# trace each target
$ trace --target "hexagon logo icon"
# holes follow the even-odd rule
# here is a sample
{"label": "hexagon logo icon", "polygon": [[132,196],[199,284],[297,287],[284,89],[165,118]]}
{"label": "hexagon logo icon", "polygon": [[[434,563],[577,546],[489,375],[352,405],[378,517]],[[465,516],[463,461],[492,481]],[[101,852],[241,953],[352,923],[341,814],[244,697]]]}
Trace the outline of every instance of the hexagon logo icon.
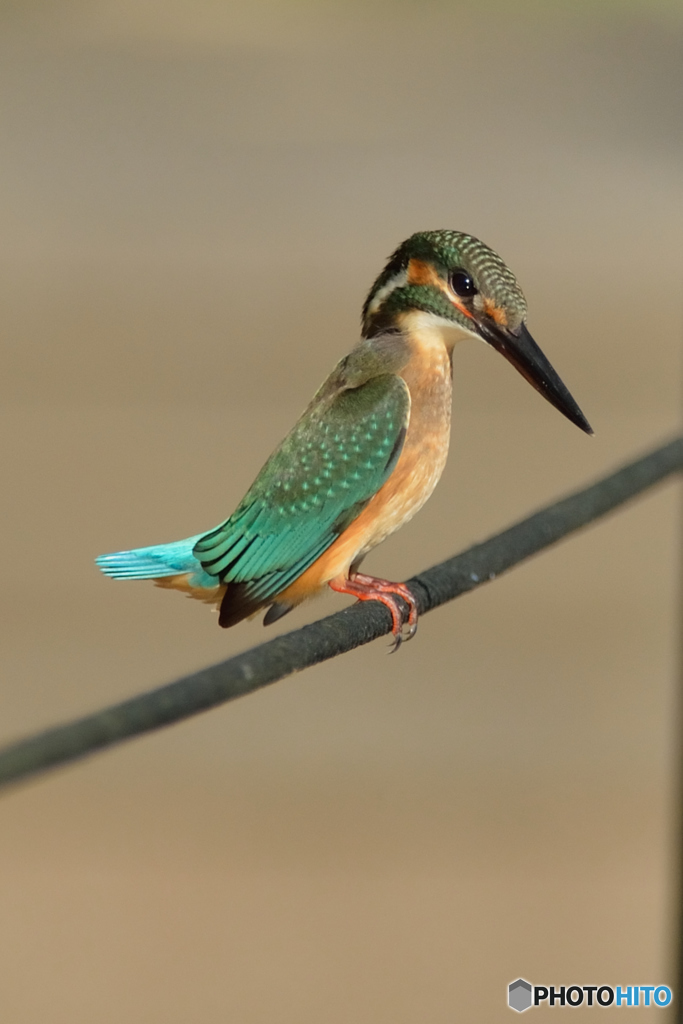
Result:
{"label": "hexagon logo icon", "polygon": [[508,985],[508,1003],[509,1007],[521,1013],[528,1009],[532,1006],[532,985],[524,979],[520,978]]}

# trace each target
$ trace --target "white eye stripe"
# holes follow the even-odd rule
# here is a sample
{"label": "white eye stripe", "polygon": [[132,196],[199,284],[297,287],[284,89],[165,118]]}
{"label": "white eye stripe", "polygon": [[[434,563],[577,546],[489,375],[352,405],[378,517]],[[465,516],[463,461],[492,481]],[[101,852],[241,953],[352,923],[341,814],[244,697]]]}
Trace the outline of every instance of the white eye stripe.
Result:
{"label": "white eye stripe", "polygon": [[395,275],[375,293],[368,307],[367,314],[371,316],[375,314],[381,307],[390,294],[397,288],[405,286],[408,282],[407,267]]}

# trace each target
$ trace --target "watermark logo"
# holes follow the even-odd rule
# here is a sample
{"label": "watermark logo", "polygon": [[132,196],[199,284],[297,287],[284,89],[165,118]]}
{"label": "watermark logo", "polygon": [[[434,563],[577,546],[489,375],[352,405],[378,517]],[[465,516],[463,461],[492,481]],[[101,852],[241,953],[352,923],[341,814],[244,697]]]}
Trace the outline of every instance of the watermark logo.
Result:
{"label": "watermark logo", "polygon": [[631,985],[627,986],[593,985],[535,985],[523,978],[519,978],[508,985],[508,1007],[520,1013],[540,1005],[568,1007],[588,1006],[667,1007],[672,1002],[673,994],[671,988],[665,985]]}
{"label": "watermark logo", "polygon": [[523,1012],[531,1007],[533,1003],[533,989],[531,984],[523,979],[519,978],[508,986],[508,1003],[509,1007],[519,1012]]}

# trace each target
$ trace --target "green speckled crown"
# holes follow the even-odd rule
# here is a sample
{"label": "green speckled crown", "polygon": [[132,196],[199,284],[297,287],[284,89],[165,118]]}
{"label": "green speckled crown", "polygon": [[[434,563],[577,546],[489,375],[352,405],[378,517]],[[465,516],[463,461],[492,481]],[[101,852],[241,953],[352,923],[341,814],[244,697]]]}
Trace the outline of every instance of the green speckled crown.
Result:
{"label": "green speckled crown", "polygon": [[387,292],[387,300],[391,296],[389,308],[385,309],[386,302],[371,314],[370,309],[376,296],[404,271],[412,258],[433,266],[445,280],[453,270],[462,269],[471,276],[479,292],[497,306],[506,310],[510,323],[521,323],[527,312],[526,300],[515,277],[498,254],[478,239],[468,234],[450,230],[416,232],[398,247],[373,285],[365,302],[362,315],[364,331],[374,332],[388,316],[409,308],[420,308],[440,314],[443,309],[443,296],[434,296],[431,303],[424,293],[429,289],[402,286],[397,282],[396,290]]}

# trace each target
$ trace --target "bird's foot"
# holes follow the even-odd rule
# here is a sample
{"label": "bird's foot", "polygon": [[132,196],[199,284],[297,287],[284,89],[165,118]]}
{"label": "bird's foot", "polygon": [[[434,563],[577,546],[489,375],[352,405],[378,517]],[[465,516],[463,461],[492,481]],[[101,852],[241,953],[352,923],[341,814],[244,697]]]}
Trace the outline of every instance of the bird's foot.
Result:
{"label": "bird's foot", "polygon": [[[359,601],[374,600],[378,601],[388,608],[392,617],[392,631],[394,639],[389,653],[397,651],[404,640],[410,640],[416,633],[418,622],[418,612],[415,598],[409,589],[405,584],[392,582],[360,573],[352,573],[347,579],[336,579],[329,582],[329,586],[336,592],[350,594],[357,597]],[[397,598],[401,598],[409,608],[407,614]],[[405,625],[407,629],[404,635]]]}

